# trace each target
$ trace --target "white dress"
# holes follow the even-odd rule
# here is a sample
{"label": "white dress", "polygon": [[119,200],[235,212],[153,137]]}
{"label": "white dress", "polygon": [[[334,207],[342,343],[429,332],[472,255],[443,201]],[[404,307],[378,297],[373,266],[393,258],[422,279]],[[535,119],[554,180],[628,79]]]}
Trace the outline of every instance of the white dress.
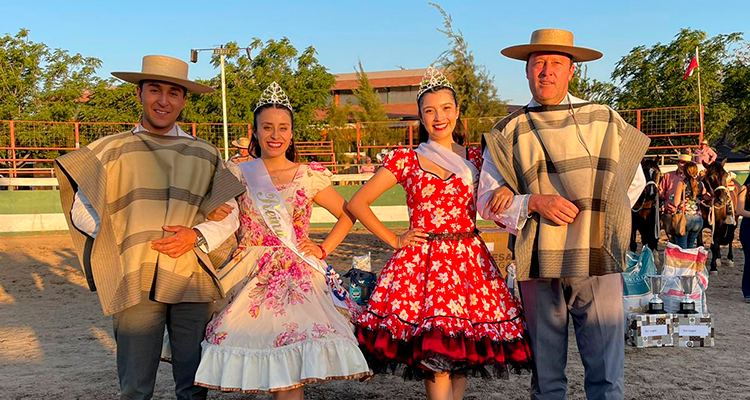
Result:
{"label": "white dress", "polygon": [[[240,244],[232,261],[225,268],[237,267],[250,274],[236,285],[232,299],[208,324],[204,341],[201,362],[196,375],[196,385],[227,391],[241,391],[247,393],[269,392],[296,388],[312,382],[336,379],[356,379],[371,375],[354,334],[348,310],[337,308],[325,276],[315,270],[282,244],[271,232],[246,193],[240,199]],[[314,197],[321,190],[329,186],[331,173],[319,164],[301,165],[293,181],[277,187],[292,217],[295,234],[298,239],[307,236]],[[347,304],[354,307],[350,299]]]}

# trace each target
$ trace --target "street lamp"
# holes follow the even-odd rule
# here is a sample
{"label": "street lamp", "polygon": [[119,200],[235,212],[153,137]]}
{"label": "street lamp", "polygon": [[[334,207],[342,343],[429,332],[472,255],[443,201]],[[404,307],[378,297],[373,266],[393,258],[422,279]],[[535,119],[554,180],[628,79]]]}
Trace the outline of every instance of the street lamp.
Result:
{"label": "street lamp", "polygon": [[251,47],[239,48],[227,48],[222,45],[218,48],[191,49],[190,60],[193,63],[197,63],[198,59],[198,53],[201,51],[211,51],[215,54],[220,55],[221,80],[222,92],[223,133],[224,141],[224,151],[225,161],[229,159],[228,148],[229,146],[228,133],[226,99],[225,68],[225,56],[230,54],[234,51],[239,50],[245,50],[246,53],[249,59],[251,59]]}

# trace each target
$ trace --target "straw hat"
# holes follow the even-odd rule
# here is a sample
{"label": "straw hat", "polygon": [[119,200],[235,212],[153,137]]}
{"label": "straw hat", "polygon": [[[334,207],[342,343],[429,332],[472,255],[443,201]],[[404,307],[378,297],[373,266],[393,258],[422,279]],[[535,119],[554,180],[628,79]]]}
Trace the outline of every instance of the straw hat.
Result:
{"label": "straw hat", "polygon": [[685,153],[681,154],[677,157],[673,158],[671,158],[671,160],[681,162],[690,162],[692,161],[692,157],[688,154],[683,154]]}
{"label": "straw hat", "polygon": [[701,140],[700,144],[704,144],[707,145],[709,144],[708,140],[704,139],[702,140]]}
{"label": "straw hat", "polygon": [[143,56],[141,72],[111,72],[112,75],[125,81],[136,84],[144,80],[151,80],[169,82],[184,87],[189,93],[210,93],[215,90],[211,87],[195,82],[188,79],[188,64],[181,60],[172,57],[156,55]]}
{"label": "straw hat", "polygon": [[234,147],[247,149],[248,148],[250,144],[250,140],[246,137],[242,137],[237,140],[235,140],[231,142]]}
{"label": "straw hat", "polygon": [[539,29],[532,32],[530,43],[526,44],[511,46],[502,50],[501,53],[507,57],[523,61],[527,61],[531,53],[548,51],[569,54],[572,58],[572,62],[582,62],[595,60],[602,57],[602,53],[596,50],[575,46],[573,33],[566,30],[558,29]]}

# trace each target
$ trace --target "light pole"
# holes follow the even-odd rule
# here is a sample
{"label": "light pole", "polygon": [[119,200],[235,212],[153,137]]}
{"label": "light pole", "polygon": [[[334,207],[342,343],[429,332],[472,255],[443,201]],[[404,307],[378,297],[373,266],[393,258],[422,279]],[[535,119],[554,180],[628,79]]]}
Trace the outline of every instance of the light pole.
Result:
{"label": "light pole", "polygon": [[229,157],[228,149],[229,145],[227,118],[226,95],[225,70],[225,56],[230,54],[234,51],[245,50],[249,59],[251,59],[251,47],[239,48],[225,48],[223,45],[217,48],[191,49],[190,61],[193,63],[197,63],[198,59],[198,53],[201,51],[211,51],[215,54],[220,55],[221,82],[222,100],[223,127],[224,153],[225,161],[227,161]]}

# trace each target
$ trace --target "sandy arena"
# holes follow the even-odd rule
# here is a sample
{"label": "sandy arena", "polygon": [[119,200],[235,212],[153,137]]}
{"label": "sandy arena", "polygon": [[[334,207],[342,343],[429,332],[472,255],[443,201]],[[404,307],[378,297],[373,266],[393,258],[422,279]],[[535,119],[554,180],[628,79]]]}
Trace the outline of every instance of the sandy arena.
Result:
{"label": "sandy arena", "polygon": [[[88,291],[68,234],[48,236],[0,238],[0,399],[117,399],[118,391],[111,318],[103,317],[96,294]],[[721,275],[710,279],[707,301],[715,319],[717,347],[713,348],[672,348],[644,349],[626,348],[626,399],[750,399],[750,318],[750,305],[742,302],[740,283],[743,261],[742,250],[735,241],[735,267],[720,267]],[[423,383],[403,381],[400,377],[379,376],[369,382],[346,381],[312,385],[305,390],[307,399],[424,399]],[[373,267],[382,268],[392,251],[366,231],[355,231],[329,260],[341,273],[349,269],[351,256],[373,251]],[[470,380],[465,399],[528,399],[529,376],[511,376],[509,380]],[[570,399],[584,399],[583,370],[571,328],[568,374]],[[160,366],[154,399],[174,399],[170,364]],[[209,399],[268,399],[268,395],[244,395],[211,391]],[[313,239],[321,239],[326,231],[315,230]]]}

